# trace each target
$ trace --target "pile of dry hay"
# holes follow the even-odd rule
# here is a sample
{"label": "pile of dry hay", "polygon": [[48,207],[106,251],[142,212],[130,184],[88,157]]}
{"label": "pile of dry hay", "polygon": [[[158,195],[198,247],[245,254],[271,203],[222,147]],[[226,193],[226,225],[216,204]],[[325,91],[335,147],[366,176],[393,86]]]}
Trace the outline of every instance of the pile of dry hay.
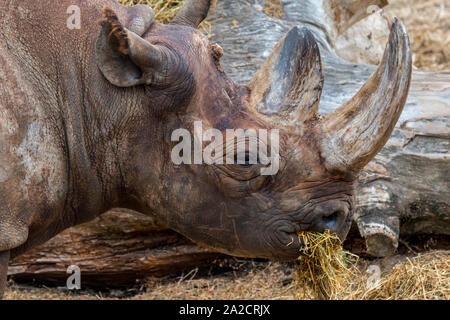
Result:
{"label": "pile of dry hay", "polygon": [[[175,16],[185,0],[117,0],[124,5],[130,6],[140,4],[144,4],[148,5],[154,9],[155,13],[155,21],[166,24],[170,22]],[[209,32],[211,27],[207,21],[205,21],[200,25],[199,29],[203,31]]]}
{"label": "pile of dry hay", "polygon": [[450,300],[450,251],[435,251],[422,254],[412,258],[408,258],[404,261],[395,265],[391,270],[381,277],[379,285],[368,290],[366,286],[368,279],[367,274],[362,277],[358,286],[354,286],[353,291],[349,298],[357,299],[398,300]]}
{"label": "pile of dry hay", "polygon": [[342,243],[338,236],[328,233],[303,232],[299,233],[299,239],[303,244],[302,255],[300,259],[297,275],[297,283],[299,291],[298,295],[298,299],[334,299],[343,292],[342,286],[348,286],[355,271],[359,257],[342,249]]}
{"label": "pile of dry hay", "polygon": [[450,70],[450,13],[449,2],[444,0],[422,0],[418,1],[406,0],[389,0],[389,5],[384,9],[388,14],[399,17],[406,26],[410,38],[413,55],[413,63],[417,68],[427,70]]}
{"label": "pile of dry hay", "polygon": [[442,299],[446,300],[450,299],[450,251],[438,251],[419,255],[397,264],[389,271],[384,274],[367,274],[368,269],[360,269],[356,268],[359,258],[355,255],[344,250],[338,237],[329,233],[300,233],[299,236],[305,245],[299,264],[297,274],[297,289],[296,298],[301,300],[318,299],[346,300],[381,299],[407,300],[412,299],[420,299],[427,300]]}

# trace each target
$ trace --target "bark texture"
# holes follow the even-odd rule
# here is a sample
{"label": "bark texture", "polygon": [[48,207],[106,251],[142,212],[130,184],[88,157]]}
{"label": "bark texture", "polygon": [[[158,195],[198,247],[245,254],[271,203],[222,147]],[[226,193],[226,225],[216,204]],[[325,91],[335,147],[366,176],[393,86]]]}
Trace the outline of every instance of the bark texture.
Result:
{"label": "bark texture", "polygon": [[186,270],[211,264],[215,260],[225,256],[200,247],[180,235],[156,223],[153,219],[132,211],[118,209],[104,214],[93,221],[69,229],[58,235],[46,243],[33,249],[26,253],[15,258],[10,264],[8,272],[16,280],[54,282],[64,285],[68,275],[66,271],[71,264],[80,267],[82,284],[109,286],[120,286],[133,283],[138,279],[149,276],[159,277],[176,274]]}

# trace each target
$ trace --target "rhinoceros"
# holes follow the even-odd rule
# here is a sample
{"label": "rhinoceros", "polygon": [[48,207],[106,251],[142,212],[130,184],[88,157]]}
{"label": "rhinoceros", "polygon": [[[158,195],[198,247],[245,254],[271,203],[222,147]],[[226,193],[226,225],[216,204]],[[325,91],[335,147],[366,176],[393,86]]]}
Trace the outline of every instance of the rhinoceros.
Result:
{"label": "rhinoceros", "polygon": [[[235,256],[290,260],[299,257],[302,244],[297,235],[301,231],[329,231],[344,239],[348,233],[355,207],[355,187],[357,174],[381,149],[388,140],[405,104],[411,79],[411,53],[407,34],[401,22],[394,19],[384,57],[374,74],[353,98],[329,114],[320,117],[317,113],[324,81],[319,48],[311,32],[304,28],[295,27],[282,38],[261,68],[246,86],[239,85],[226,75],[220,63],[223,50],[196,28],[206,18],[211,0],[187,0],[173,21],[166,25],[154,22],[155,13],[147,6],[125,7],[112,0],[61,1],[3,0],[0,5],[0,293],[5,289],[8,261],[31,247],[46,241],[66,228],[88,221],[114,207],[129,208],[155,217],[164,224],[201,245]],[[172,133],[181,127],[193,132],[194,122],[221,132],[231,129],[277,130],[279,134],[279,169],[272,175],[261,174],[262,163],[175,164],[170,156],[173,148]],[[81,18],[79,28],[68,27],[69,9],[75,3]]]}

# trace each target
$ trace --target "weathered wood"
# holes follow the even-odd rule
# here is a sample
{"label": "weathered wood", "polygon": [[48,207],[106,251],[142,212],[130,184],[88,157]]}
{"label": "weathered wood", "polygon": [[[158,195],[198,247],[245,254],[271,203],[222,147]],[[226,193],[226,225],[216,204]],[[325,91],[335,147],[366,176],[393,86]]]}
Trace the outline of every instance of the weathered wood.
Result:
{"label": "weathered wood", "polygon": [[420,233],[441,234],[450,235],[450,130],[449,126],[450,112],[448,101],[450,90],[450,73],[415,72],[409,105],[402,116],[393,135],[387,144],[361,175],[358,196],[360,209],[356,218],[361,233],[366,239],[369,252],[376,256],[384,256],[395,251],[399,234],[408,235]]}
{"label": "weathered wood", "polygon": [[358,22],[379,9],[383,8],[388,4],[388,0],[330,0],[328,1],[323,1],[324,13],[329,17],[328,22],[328,30],[334,30],[334,38],[345,32],[348,29]]}
{"label": "weathered wood", "polygon": [[0,300],[3,296],[3,293],[5,290],[7,282],[7,277],[5,276],[7,272],[8,267],[8,263],[10,256],[10,252],[9,251],[0,253]]}
{"label": "weathered wood", "polygon": [[334,42],[334,49],[337,55],[347,61],[360,64],[370,64],[377,65],[381,62],[389,35],[390,21],[392,20],[385,11],[380,10],[375,13],[356,23],[344,32],[338,35]]}
{"label": "weathered wood", "polygon": [[104,214],[93,221],[67,230],[49,241],[14,259],[10,264],[8,272],[16,280],[27,281],[34,280],[59,283],[63,286],[68,276],[66,272],[69,265],[76,265],[81,269],[82,283],[90,285],[119,286],[134,283],[136,279],[151,276],[157,277],[170,275],[194,268],[210,264],[217,259],[225,256],[200,247],[180,235],[163,227],[150,218],[135,212],[120,210],[116,210]]}

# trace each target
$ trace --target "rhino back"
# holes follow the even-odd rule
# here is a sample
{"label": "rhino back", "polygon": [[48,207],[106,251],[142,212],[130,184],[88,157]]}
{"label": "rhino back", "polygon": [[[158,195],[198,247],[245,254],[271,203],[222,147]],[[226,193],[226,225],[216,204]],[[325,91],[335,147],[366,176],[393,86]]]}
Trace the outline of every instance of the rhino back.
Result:
{"label": "rhino back", "polygon": [[[95,143],[92,139],[87,139],[96,129],[96,124],[89,119],[84,109],[89,109],[89,100],[99,100],[94,96],[90,96],[89,86],[98,75],[92,50],[98,25],[96,18],[101,6],[97,2],[85,1],[14,1],[2,1],[0,7],[0,103],[0,209],[0,243],[0,251],[16,248],[22,244],[21,251],[30,246],[45,241],[68,226],[90,219],[99,206],[100,196],[92,193],[87,197],[88,190],[99,188],[98,178],[93,173],[92,154]],[[82,29],[67,29],[68,7],[73,3],[81,7]],[[86,212],[86,216],[76,216],[77,211]]]}

